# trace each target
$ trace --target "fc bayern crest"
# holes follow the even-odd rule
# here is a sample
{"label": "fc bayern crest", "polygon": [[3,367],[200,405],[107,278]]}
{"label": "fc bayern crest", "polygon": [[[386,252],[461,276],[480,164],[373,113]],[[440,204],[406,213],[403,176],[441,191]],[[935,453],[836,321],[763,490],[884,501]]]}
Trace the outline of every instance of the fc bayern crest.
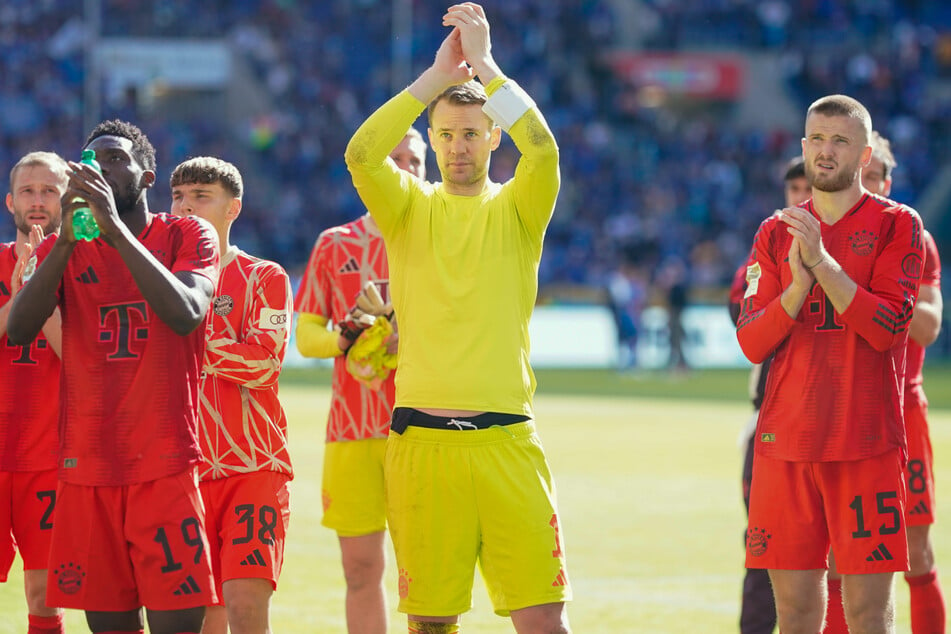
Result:
{"label": "fc bayern crest", "polygon": [[234,301],[232,297],[228,295],[222,295],[215,297],[213,309],[216,314],[223,317],[228,315],[234,308]]}
{"label": "fc bayern crest", "polygon": [[854,233],[850,236],[850,240],[852,251],[858,255],[863,256],[867,256],[872,254],[878,239],[878,236],[866,230],[862,230]]}

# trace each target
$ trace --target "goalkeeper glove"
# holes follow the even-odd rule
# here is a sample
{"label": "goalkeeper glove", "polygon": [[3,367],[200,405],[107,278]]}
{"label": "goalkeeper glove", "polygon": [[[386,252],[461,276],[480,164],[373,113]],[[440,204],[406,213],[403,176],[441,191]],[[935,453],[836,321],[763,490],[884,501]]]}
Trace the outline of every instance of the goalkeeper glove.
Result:
{"label": "goalkeeper glove", "polygon": [[373,280],[367,282],[357,297],[355,304],[350,310],[348,314],[339,324],[340,334],[349,342],[343,352],[347,352],[360,335],[368,328],[373,325],[377,317],[386,317],[389,321],[393,321],[393,310],[391,304],[384,302]]}

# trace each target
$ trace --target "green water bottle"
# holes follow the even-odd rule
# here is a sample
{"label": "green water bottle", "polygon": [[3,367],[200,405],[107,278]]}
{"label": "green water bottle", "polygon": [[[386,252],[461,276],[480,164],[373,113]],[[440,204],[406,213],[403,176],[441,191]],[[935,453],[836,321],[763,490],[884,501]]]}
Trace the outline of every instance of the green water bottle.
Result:
{"label": "green water bottle", "polygon": [[[73,234],[76,239],[90,241],[100,236],[100,230],[91,211],[87,205],[74,210],[73,215]],[[95,157],[95,150],[82,150],[80,163],[90,165],[95,169],[101,173],[101,168]],[[76,197],[73,202],[81,201],[84,202],[83,199]]]}

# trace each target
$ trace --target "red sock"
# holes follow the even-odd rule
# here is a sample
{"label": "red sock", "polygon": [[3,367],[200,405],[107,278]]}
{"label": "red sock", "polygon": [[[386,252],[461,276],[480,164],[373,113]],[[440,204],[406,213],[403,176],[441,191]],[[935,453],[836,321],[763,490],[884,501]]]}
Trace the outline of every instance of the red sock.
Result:
{"label": "red sock", "polygon": [[826,619],[822,634],[849,634],[849,630],[847,624],[844,612],[842,593],[841,580],[834,580],[830,579],[828,582],[828,600],[826,614]]}
{"label": "red sock", "polygon": [[64,621],[63,613],[52,616],[41,616],[29,614],[28,619],[29,626],[26,634],[65,634]]}
{"label": "red sock", "polygon": [[929,634],[935,632],[944,633],[946,619],[944,599],[938,578],[937,571],[933,570],[927,574],[914,577],[904,577],[909,586],[912,634]]}

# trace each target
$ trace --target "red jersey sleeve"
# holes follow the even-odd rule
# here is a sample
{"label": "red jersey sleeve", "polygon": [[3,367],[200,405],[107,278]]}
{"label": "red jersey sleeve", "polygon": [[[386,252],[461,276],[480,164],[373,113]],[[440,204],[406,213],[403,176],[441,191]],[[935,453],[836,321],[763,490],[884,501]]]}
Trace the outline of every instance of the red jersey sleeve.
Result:
{"label": "red jersey sleeve", "polygon": [[331,319],[338,316],[333,315],[332,301],[333,295],[333,277],[331,273],[331,267],[333,263],[333,232],[338,230],[335,228],[321,233],[313,249],[297,294],[295,300],[295,308],[297,312],[316,314]]}
{"label": "red jersey sleeve", "polygon": [[896,345],[904,344],[912,316],[924,265],[923,226],[917,213],[903,206],[889,208],[882,213],[892,215],[891,236],[883,236],[885,245],[876,259],[868,288],[859,285],[854,299],[841,315],[843,322],[852,328],[876,350],[884,351]]}
{"label": "red jersey sleeve", "polygon": [[776,232],[781,229],[778,219],[774,216],[763,221],[755,237],[753,250],[747,265],[745,278],[746,290],[741,302],[741,308],[737,328],[738,341],[746,357],[754,363],[762,363],[788,335],[797,321],[787,314],[780,301],[784,288],[782,284],[780,269],[787,252],[776,238]]}
{"label": "red jersey sleeve", "polygon": [[[243,270],[238,284],[231,284],[230,278],[226,279],[233,288],[221,288],[218,297],[229,297],[228,292],[239,292],[246,295],[244,322],[238,330],[226,322],[228,329],[209,338],[206,349],[204,371],[220,378],[250,388],[268,387],[277,384],[289,337],[289,322],[291,310],[291,292],[288,276],[280,266],[272,262],[261,260]],[[225,306],[216,302],[215,312],[227,310]]]}
{"label": "red jersey sleeve", "polygon": [[178,242],[173,264],[170,269],[174,273],[181,271],[192,271],[208,278],[214,283],[218,281],[219,258],[218,237],[213,227],[207,222],[194,216],[190,216],[177,219],[181,222],[180,228],[182,239]]}
{"label": "red jersey sleeve", "polygon": [[940,287],[941,281],[941,265],[936,243],[932,235],[925,229],[924,234],[925,264],[921,281],[921,285],[926,285],[936,287]]}
{"label": "red jersey sleeve", "polygon": [[735,326],[738,320],[743,296],[746,286],[746,276],[747,266],[745,262],[735,271],[728,293],[728,307]]}

